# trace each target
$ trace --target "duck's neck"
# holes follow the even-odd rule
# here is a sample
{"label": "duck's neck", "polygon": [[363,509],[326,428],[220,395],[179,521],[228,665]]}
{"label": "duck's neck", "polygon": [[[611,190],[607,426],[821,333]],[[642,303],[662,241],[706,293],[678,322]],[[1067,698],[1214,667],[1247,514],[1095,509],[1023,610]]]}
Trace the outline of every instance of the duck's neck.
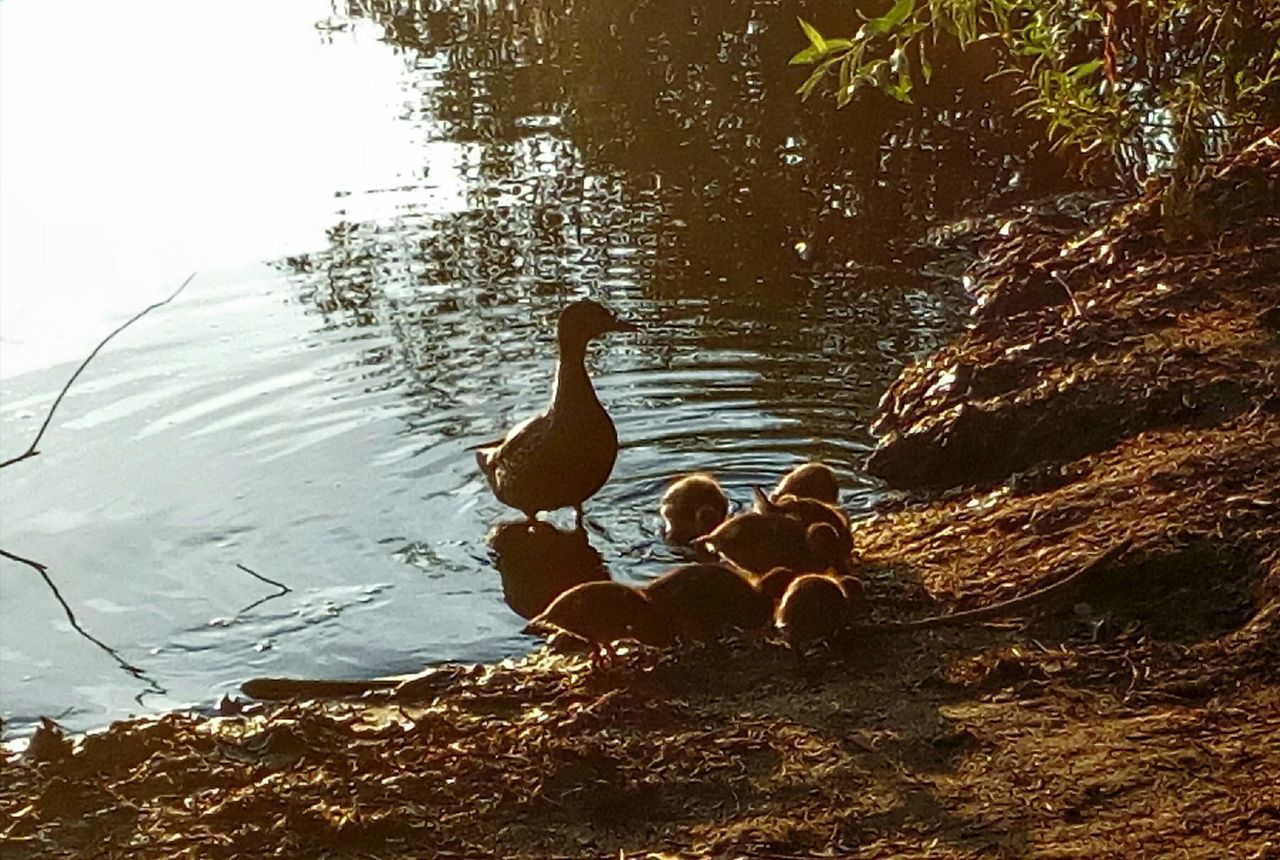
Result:
{"label": "duck's neck", "polygon": [[586,344],[561,340],[554,384],[551,397],[552,408],[563,410],[580,406],[598,404],[598,400],[585,367]]}

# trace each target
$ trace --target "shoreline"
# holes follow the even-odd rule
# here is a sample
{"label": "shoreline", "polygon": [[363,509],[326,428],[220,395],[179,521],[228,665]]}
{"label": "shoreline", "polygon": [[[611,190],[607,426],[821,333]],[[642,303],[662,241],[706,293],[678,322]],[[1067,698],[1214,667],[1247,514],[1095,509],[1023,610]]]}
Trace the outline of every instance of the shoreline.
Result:
{"label": "shoreline", "polygon": [[883,398],[870,470],[905,492],[854,528],[855,553],[868,565],[868,593],[881,618],[907,618],[978,607],[1045,586],[1107,547],[1131,540],[1131,548],[1067,605],[1024,624],[1016,619],[868,638],[857,647],[806,661],[777,646],[734,642],[680,653],[641,652],[606,673],[546,650],[495,666],[433,668],[395,695],[354,701],[259,703],[212,718],[175,714],[114,724],[71,747],[54,744],[2,762],[0,843],[6,857],[262,857],[283,853],[376,856],[642,856],[652,851],[733,856],[850,853],[871,857],[1207,855],[1269,856],[1280,849],[1280,816],[1266,786],[1280,765],[1280,214],[1280,134],[1275,132],[1222,165],[1200,188],[1192,224],[1165,224],[1155,187],[1082,235],[1028,219],[991,243],[973,272],[978,297],[971,329],[901,375]]}

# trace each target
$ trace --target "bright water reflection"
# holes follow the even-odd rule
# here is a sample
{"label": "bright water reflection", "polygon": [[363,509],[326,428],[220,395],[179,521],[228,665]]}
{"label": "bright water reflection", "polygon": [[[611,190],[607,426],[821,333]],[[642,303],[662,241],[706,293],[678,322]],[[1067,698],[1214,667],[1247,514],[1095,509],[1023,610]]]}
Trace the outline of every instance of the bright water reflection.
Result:
{"label": "bright water reflection", "polygon": [[[3,192],[8,214],[30,206],[34,223],[0,222],[6,250],[39,232],[46,244],[87,250],[40,262],[4,260],[5,350],[56,339],[58,348],[25,360],[32,372],[5,372],[0,423],[5,457],[22,449],[70,367],[99,331],[153,298],[122,286],[203,272],[181,300],[147,318],[101,355],[64,405],[39,459],[4,470],[1,546],[48,563],[86,627],[147,670],[168,692],[144,698],[141,710],[212,701],[250,675],[362,676],[412,670],[431,660],[493,660],[528,650],[484,535],[515,515],[491,498],[467,449],[542,406],[554,357],[551,328],[558,309],[578,295],[601,297],[645,330],[598,346],[591,359],[601,398],[614,414],[624,446],[613,479],[588,506],[592,546],[613,578],[642,581],[674,559],[657,537],[656,501],[670,476],[694,468],[714,468],[739,503],[800,459],[819,456],[840,469],[851,510],[867,508],[875,489],[858,471],[873,402],[902,362],[935,344],[955,322],[956,296],[897,260],[886,236],[937,211],[941,196],[888,190],[838,142],[847,132],[797,110],[784,60],[793,39],[775,32],[788,17],[774,3],[738,4],[709,42],[688,36],[706,23],[684,21],[670,33],[637,30],[638,66],[605,22],[543,4],[352,4],[351,9],[303,3],[237,5],[238,15],[164,3],[165,27],[190,32],[199,20],[205,40],[179,48],[154,26],[158,8],[113,6],[97,85],[116,95],[139,133],[168,134],[136,108],[137,69],[166,69],[163,85],[189,127],[217,131],[211,150],[187,127],[191,157],[72,177],[64,149],[41,159],[34,138],[0,127],[22,145],[2,161],[5,181],[25,170],[32,176]],[[0,684],[5,718],[20,729],[43,712],[84,728],[138,709],[139,684],[70,632],[42,583],[22,567],[4,565]],[[3,33],[27,31],[27,62],[70,82],[79,62],[50,63],[36,50],[56,13],[22,2],[3,6]],[[271,589],[237,570],[238,562],[291,585],[294,592],[241,612]],[[226,92],[208,86],[214,53],[238,66]],[[30,88],[12,111],[43,109],[56,96]],[[122,160],[132,144],[108,132],[101,158]],[[90,281],[97,254],[108,255],[108,276]],[[56,123],[49,132],[58,148],[76,130]],[[51,200],[50,187],[74,191],[76,206]],[[873,210],[891,197],[893,218]],[[989,187],[1000,172],[970,179]]]}

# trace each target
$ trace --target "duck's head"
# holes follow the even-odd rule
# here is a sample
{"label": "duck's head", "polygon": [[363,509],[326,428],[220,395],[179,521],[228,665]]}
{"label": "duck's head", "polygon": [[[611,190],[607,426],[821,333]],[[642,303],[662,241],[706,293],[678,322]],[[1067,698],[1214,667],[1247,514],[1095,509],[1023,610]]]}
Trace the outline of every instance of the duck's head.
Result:
{"label": "duck's head", "polygon": [[638,327],[617,317],[615,313],[603,305],[590,299],[584,299],[570,304],[560,314],[558,325],[558,338],[561,345],[571,344],[583,346],[592,339],[609,332],[626,332],[637,331]]}

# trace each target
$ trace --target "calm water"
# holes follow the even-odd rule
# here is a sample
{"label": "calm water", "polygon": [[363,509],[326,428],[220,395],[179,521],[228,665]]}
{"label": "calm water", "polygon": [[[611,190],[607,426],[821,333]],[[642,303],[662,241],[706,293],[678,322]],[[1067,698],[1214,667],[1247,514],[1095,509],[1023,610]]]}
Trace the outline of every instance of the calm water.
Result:
{"label": "calm water", "polygon": [[[488,532],[519,517],[492,499],[467,450],[542,407],[549,386],[555,313],[574,297],[596,296],[645,328],[596,346],[591,361],[598,388],[624,443],[612,480],[588,506],[590,541],[611,577],[639,582],[673,561],[659,537],[655,507],[666,480],[690,468],[714,469],[739,504],[794,463],[818,456],[840,470],[850,511],[866,510],[877,488],[858,471],[873,403],[901,365],[954,331],[962,303],[949,281],[924,277],[898,237],[992,184],[1016,182],[997,134],[959,150],[940,138],[882,135],[901,115],[849,116],[793,99],[802,73],[785,68],[797,38],[791,13],[770,2],[682,6],[680,14],[643,7],[625,26],[561,4],[230,2],[215,11],[189,3],[8,2],[0,6],[0,369],[0,456],[23,451],[69,371],[107,330],[199,270],[188,291],[114,340],[71,391],[35,459],[3,470],[0,547],[45,562],[84,626],[148,675],[134,679],[73,631],[36,573],[6,561],[0,569],[0,702],[8,731],[22,734],[41,713],[82,729],[133,713],[211,703],[255,674],[352,677],[412,671],[434,660],[496,660],[531,648],[521,629],[519,570],[498,570]],[[274,591],[236,566],[288,583],[291,593],[251,606]]]}

